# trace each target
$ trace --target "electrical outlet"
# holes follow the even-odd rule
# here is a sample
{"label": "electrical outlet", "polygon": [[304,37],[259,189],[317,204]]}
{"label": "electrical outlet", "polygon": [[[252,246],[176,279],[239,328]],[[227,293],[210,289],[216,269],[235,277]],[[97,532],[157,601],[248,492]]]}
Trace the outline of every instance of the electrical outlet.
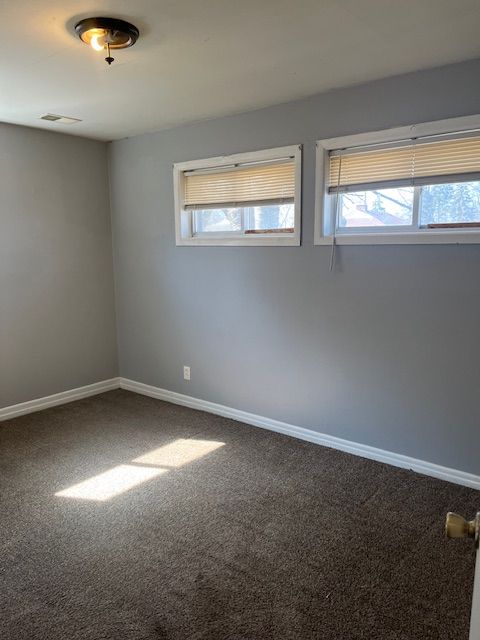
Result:
{"label": "electrical outlet", "polygon": [[189,381],[191,376],[190,371],[190,366],[184,366],[183,369],[183,374],[184,380],[185,380]]}

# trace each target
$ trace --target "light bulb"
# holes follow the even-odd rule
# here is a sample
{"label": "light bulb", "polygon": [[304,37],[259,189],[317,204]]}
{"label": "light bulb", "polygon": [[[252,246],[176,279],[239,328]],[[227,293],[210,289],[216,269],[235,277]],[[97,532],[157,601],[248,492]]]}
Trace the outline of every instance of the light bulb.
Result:
{"label": "light bulb", "polygon": [[99,39],[105,37],[100,35],[96,34],[92,36],[90,43],[93,49],[97,51],[103,51],[104,49],[104,44],[100,43]]}

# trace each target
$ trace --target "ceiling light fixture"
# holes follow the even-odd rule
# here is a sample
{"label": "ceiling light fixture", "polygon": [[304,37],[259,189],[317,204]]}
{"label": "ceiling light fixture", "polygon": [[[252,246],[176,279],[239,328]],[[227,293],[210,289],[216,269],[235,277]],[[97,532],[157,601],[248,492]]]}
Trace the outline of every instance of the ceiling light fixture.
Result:
{"label": "ceiling light fixture", "polygon": [[95,51],[107,51],[106,61],[110,66],[114,59],[111,55],[111,50],[127,48],[134,45],[139,36],[139,30],[133,25],[125,21],[119,19],[102,17],[94,17],[82,20],[75,25],[75,31],[81,40],[86,44],[90,45]]}

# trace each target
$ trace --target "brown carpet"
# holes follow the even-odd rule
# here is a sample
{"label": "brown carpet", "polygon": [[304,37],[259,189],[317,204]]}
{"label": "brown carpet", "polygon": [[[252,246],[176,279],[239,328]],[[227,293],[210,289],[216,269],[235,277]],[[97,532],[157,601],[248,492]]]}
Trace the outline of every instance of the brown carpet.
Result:
{"label": "brown carpet", "polygon": [[[467,639],[475,551],[470,541],[446,541],[441,533],[446,511],[455,510],[473,516],[480,504],[478,492],[231,421],[122,391],[115,391],[0,424],[0,637],[4,640],[110,640],[363,639]],[[225,444],[190,462],[171,455],[171,446],[131,468],[155,469],[164,465],[167,471],[105,501],[54,496],[60,491],[181,439],[217,441]]]}

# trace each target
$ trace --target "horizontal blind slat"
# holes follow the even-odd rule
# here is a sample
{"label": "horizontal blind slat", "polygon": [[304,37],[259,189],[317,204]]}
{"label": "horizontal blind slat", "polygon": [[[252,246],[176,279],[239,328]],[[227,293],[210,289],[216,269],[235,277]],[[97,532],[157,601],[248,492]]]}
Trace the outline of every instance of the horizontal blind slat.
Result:
{"label": "horizontal blind slat", "polygon": [[294,204],[294,198],[276,198],[274,199],[261,199],[253,201],[227,202],[223,202],[203,204],[185,205],[185,210],[199,210],[224,209],[246,207],[256,207],[272,205]]}

